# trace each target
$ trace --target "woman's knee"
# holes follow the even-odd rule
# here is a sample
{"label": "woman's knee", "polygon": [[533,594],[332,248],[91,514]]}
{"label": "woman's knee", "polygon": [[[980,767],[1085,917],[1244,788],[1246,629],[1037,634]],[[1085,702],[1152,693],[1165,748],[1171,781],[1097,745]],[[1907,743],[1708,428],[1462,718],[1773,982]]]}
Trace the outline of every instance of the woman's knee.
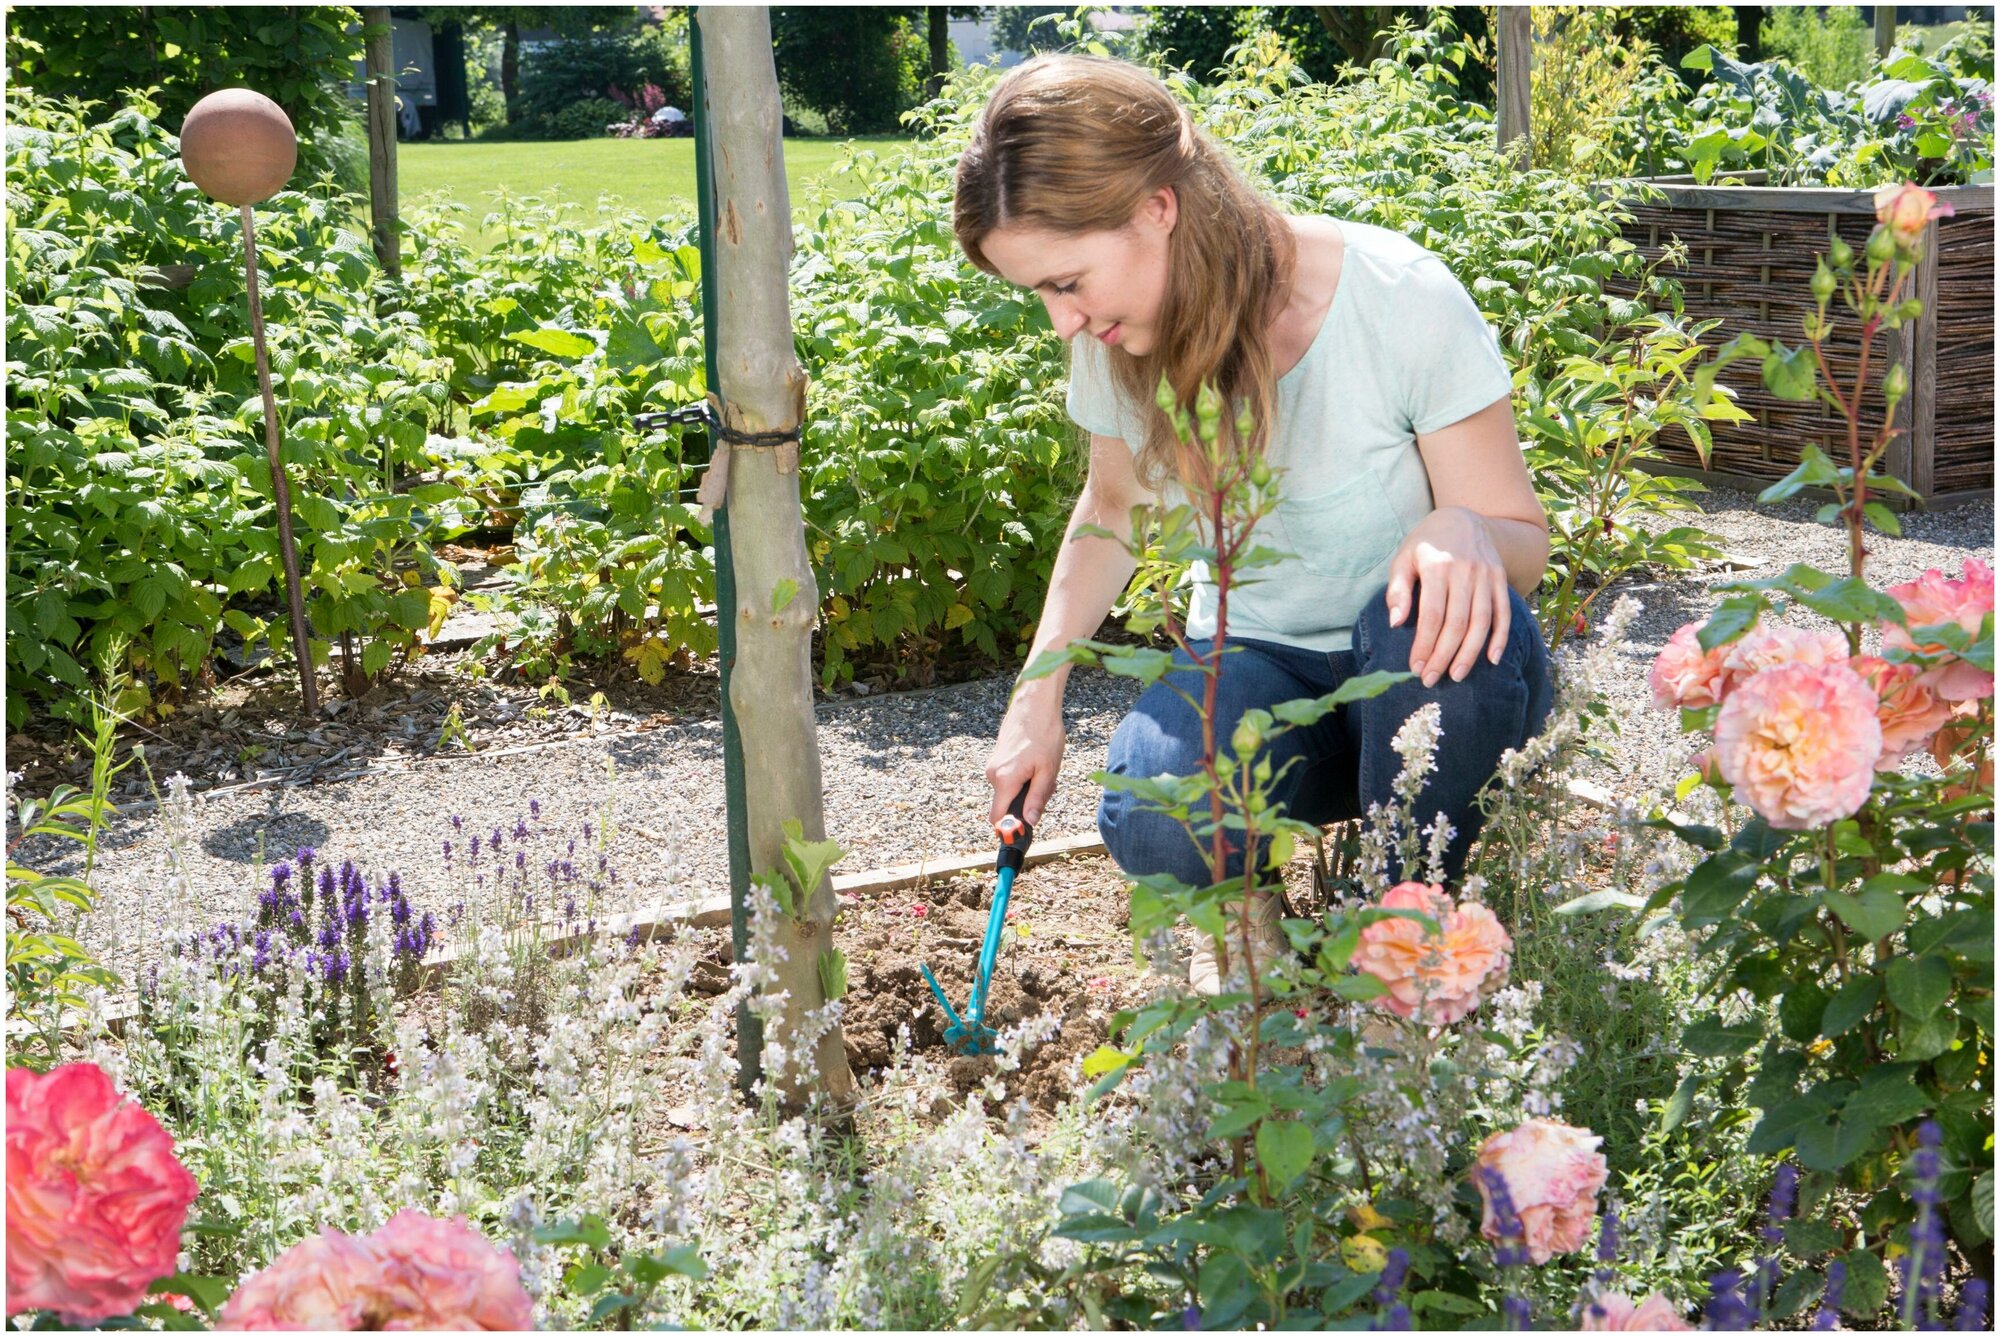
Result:
{"label": "woman's knee", "polygon": [[[1399,625],[1391,625],[1386,584],[1366,602],[1358,615],[1354,630],[1357,665],[1364,671],[1406,671],[1416,643],[1422,606],[1422,585],[1412,588],[1410,610]],[[1497,666],[1483,650],[1473,665],[1474,674],[1497,670],[1510,676],[1521,676],[1543,660],[1542,641],[1535,615],[1520,592],[1508,587],[1510,617],[1507,644]]]}
{"label": "woman's knee", "polygon": [[1130,792],[1107,788],[1100,801],[1097,817],[1099,833],[1109,855],[1127,876],[1135,878],[1168,873],[1186,884],[1200,886],[1211,881],[1203,854],[1182,824],[1150,808]]}

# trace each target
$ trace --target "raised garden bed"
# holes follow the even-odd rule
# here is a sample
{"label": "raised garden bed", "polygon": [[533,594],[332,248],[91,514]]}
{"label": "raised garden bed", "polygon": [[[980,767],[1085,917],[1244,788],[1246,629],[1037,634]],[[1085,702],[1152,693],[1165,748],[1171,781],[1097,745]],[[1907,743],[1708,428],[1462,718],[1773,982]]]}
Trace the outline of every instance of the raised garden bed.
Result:
{"label": "raised garden bed", "polygon": [[[1716,340],[1747,332],[1797,345],[1811,304],[1808,282],[1834,234],[1860,250],[1874,224],[1872,191],[1763,185],[1762,171],[1731,176],[1728,184],[1699,185],[1686,177],[1653,178],[1659,198],[1630,204],[1624,234],[1650,262],[1677,239],[1689,249],[1685,268],[1666,271],[1682,283],[1688,320],[1721,319]],[[1994,237],[1993,188],[1964,186],[1937,191],[1957,212],[1937,223],[1910,292],[1926,303],[1923,317],[1877,342],[1875,367],[1887,367],[1889,351],[1909,365],[1913,391],[1897,412],[1907,432],[1890,447],[1885,468],[1934,505],[1992,495],[1994,460]],[[1757,364],[1749,359],[1722,375],[1752,420],[1714,425],[1714,448],[1707,466],[1684,437],[1661,438],[1665,471],[1753,489],[1774,482],[1796,467],[1805,444],[1815,444],[1839,465],[1848,461],[1844,419],[1826,404],[1780,401],[1763,389]],[[1851,324],[1826,345],[1834,374],[1852,376],[1860,345]]]}

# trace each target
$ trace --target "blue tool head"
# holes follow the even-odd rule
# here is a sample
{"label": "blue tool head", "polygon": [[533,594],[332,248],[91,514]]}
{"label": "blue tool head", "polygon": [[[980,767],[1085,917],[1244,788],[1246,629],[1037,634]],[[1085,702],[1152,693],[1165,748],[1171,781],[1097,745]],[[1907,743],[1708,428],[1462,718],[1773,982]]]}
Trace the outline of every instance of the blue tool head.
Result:
{"label": "blue tool head", "polygon": [[966,1024],[961,1022],[947,1028],[943,1035],[946,1043],[962,1054],[970,1056],[991,1055],[997,1053],[997,1033],[993,1028],[981,1025],[968,1031]]}

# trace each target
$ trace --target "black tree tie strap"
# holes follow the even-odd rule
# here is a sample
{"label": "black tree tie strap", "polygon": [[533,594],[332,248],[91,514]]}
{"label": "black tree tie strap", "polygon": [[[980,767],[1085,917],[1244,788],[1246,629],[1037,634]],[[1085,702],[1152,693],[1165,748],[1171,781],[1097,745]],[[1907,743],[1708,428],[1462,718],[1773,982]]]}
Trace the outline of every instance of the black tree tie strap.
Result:
{"label": "black tree tie strap", "polygon": [[803,425],[778,431],[747,433],[729,427],[723,422],[719,403],[713,395],[703,402],[663,411],[635,415],[634,426],[643,431],[674,423],[698,424],[707,429],[715,443],[696,494],[700,520],[710,524],[714,510],[726,504],[732,448],[779,451],[779,473],[796,473]]}

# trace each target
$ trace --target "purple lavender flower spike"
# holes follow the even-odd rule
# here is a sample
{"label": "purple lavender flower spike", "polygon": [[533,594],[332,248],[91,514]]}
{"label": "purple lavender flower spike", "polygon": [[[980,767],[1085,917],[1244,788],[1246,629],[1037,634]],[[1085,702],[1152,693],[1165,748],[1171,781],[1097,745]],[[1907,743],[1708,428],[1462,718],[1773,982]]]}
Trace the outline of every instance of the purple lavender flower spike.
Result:
{"label": "purple lavender flower spike", "polygon": [[502,848],[503,838],[501,830],[496,826],[491,833],[489,841],[489,847],[496,853]]}
{"label": "purple lavender flower spike", "polygon": [[461,815],[453,814],[450,818],[450,823],[454,831],[462,831],[463,820]]}
{"label": "purple lavender flower spike", "polygon": [[444,860],[448,865],[452,860],[453,844],[451,840],[446,839],[442,841],[442,852]]}
{"label": "purple lavender flower spike", "polygon": [[1182,1315],[1182,1330],[1193,1331],[1201,1330],[1201,1310],[1196,1304],[1189,1304],[1184,1309]]}
{"label": "purple lavender flower spike", "polygon": [[1990,1301],[1990,1286],[1983,1280],[1974,1277],[1966,1282],[1960,1292],[1959,1305],[1954,1324],[1955,1330],[1963,1332],[1987,1331],[1988,1312]]}
{"label": "purple lavender flower spike", "polygon": [[515,842],[523,842],[527,840],[529,835],[529,829],[524,819],[518,819],[512,833]]}
{"label": "purple lavender flower spike", "polygon": [[1753,1327],[1756,1315],[1741,1293],[1742,1274],[1733,1268],[1714,1273],[1710,1280],[1711,1298],[1704,1313],[1710,1327],[1715,1330],[1746,1331]]}
{"label": "purple lavender flower spike", "polygon": [[539,820],[541,816],[541,806],[538,799],[531,798],[528,805],[530,814],[533,818]]}
{"label": "purple lavender flower spike", "polygon": [[1407,1307],[1400,1302],[1400,1292],[1406,1279],[1410,1260],[1408,1252],[1399,1247],[1389,1251],[1372,1296],[1378,1312],[1370,1326],[1375,1330],[1407,1331],[1409,1326]]}
{"label": "purple lavender flower spike", "polygon": [[517,870],[524,872],[526,859],[525,851],[516,851],[515,858],[515,866]]}

